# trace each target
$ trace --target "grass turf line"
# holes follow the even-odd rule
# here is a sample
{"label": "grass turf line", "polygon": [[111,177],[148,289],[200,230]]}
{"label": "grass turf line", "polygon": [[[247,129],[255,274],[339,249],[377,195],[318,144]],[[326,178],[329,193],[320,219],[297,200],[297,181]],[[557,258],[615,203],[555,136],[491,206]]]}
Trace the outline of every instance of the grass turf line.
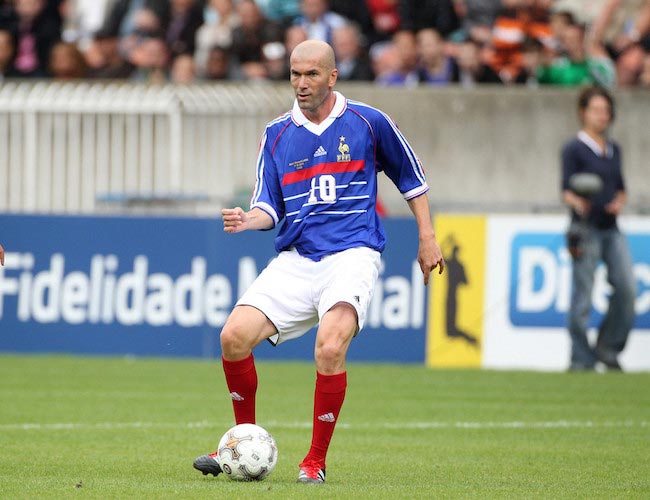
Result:
{"label": "grass turf line", "polygon": [[650,498],[650,373],[625,374],[506,372],[471,370],[429,370],[415,365],[349,364],[347,397],[329,453],[327,483],[321,487],[296,484],[297,465],[308,449],[315,370],[311,363],[259,362],[258,421],[274,435],[279,447],[279,462],[273,474],[264,482],[240,484],[221,478],[204,477],[190,467],[195,456],[213,450],[220,436],[232,423],[232,411],[220,365],[217,361],[2,355],[0,365],[0,498],[197,498],[231,496],[239,498],[623,498]]}

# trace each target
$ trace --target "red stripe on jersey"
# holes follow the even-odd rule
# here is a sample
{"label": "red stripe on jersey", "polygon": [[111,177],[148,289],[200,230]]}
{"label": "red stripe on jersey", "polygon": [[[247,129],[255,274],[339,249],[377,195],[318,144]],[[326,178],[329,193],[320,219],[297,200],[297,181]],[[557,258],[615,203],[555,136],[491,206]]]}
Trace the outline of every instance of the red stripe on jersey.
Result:
{"label": "red stripe on jersey", "polygon": [[320,174],[328,174],[360,171],[364,169],[365,160],[353,160],[348,162],[332,162],[319,164],[305,169],[285,174],[282,179],[282,186],[302,181],[313,177]]}

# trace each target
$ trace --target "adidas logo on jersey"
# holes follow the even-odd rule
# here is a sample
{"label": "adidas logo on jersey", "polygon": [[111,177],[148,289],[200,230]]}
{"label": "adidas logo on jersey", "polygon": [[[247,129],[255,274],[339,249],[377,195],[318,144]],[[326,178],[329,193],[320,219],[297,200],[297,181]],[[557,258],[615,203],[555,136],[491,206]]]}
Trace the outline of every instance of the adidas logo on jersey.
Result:
{"label": "adidas logo on jersey", "polygon": [[328,413],[318,416],[318,420],[325,422],[329,422],[331,423],[335,422],[335,417],[332,412]]}
{"label": "adidas logo on jersey", "polygon": [[323,148],[322,144],[315,152],[313,156],[316,157],[323,156],[327,154],[327,151]]}
{"label": "adidas logo on jersey", "polygon": [[243,401],[244,399],[243,397],[236,392],[231,392],[230,395],[232,400],[237,401]]}

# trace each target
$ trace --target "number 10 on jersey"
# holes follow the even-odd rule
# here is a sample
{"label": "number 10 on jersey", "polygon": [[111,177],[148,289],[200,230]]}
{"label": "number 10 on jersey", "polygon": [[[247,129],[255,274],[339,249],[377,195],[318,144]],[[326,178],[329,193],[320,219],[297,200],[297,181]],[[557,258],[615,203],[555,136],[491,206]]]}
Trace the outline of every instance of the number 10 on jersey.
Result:
{"label": "number 10 on jersey", "polygon": [[336,180],[334,176],[330,174],[325,174],[311,179],[311,186],[308,201],[309,204],[314,204],[320,202],[332,203],[336,201]]}

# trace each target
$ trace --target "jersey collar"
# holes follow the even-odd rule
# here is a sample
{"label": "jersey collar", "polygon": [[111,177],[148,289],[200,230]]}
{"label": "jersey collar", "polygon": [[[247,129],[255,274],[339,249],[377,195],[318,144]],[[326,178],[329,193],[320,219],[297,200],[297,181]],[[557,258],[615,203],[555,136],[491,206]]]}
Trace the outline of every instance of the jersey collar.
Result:
{"label": "jersey collar", "polygon": [[600,145],[595,141],[583,130],[578,132],[578,139],[591,149],[596,155],[602,157],[604,156],[610,159],[613,157],[613,148],[611,142],[607,140],[605,152],[602,150]]}
{"label": "jersey collar", "polygon": [[298,104],[297,100],[294,101],[292,112],[292,119],[297,126],[303,126],[311,132],[317,135],[321,135],[334,121],[337,118],[343,114],[347,107],[347,100],[343,95],[336,91],[334,91],[335,99],[336,97],[335,103],[328,117],[319,124],[315,124],[309,120],[303,113]]}

